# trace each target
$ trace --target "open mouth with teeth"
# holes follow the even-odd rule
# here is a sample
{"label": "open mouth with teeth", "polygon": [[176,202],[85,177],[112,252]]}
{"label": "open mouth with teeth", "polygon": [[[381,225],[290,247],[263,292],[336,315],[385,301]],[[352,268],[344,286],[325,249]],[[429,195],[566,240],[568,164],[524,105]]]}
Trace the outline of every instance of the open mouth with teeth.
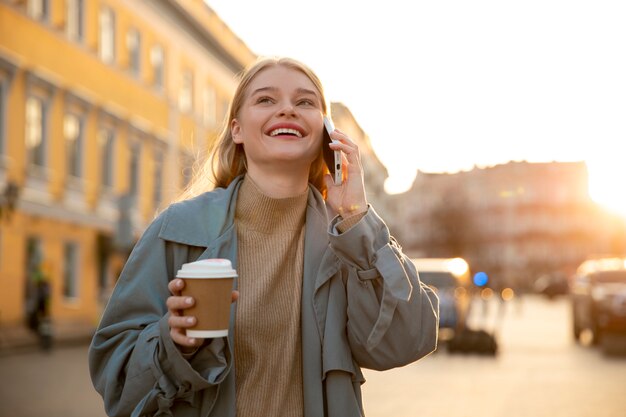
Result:
{"label": "open mouth with teeth", "polygon": [[302,138],[303,136],[301,132],[295,129],[285,128],[279,128],[272,130],[269,134],[269,136],[273,137],[280,136],[288,136]]}

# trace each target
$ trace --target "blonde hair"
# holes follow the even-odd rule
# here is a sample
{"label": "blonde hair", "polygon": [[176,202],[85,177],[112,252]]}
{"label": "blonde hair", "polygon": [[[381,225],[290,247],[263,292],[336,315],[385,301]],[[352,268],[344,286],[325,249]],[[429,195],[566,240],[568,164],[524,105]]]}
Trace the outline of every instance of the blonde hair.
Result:
{"label": "blonde hair", "polygon": [[[302,72],[310,79],[320,94],[323,113],[327,115],[330,109],[325,98],[322,83],[314,72],[306,65],[292,58],[280,57],[261,58],[241,73],[239,81],[229,108],[228,115],[219,136],[207,153],[204,161],[195,171],[191,180],[180,196],[177,201],[188,199],[210,190],[215,187],[221,187],[226,188],[237,176],[247,173],[245,150],[241,144],[236,144],[233,140],[231,130],[231,123],[237,116],[245,100],[248,87],[257,74],[268,68],[279,66],[284,66]],[[326,188],[324,181],[324,175],[329,172],[323,160],[322,147],[320,147],[320,153],[311,165],[309,173],[309,182],[325,196]]]}

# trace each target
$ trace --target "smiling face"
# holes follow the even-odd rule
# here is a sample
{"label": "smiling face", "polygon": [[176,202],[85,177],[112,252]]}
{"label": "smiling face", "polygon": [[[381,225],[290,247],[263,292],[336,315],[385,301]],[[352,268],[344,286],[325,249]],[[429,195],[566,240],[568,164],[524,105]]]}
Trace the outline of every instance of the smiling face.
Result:
{"label": "smiling face", "polygon": [[244,100],[238,113],[231,123],[232,138],[235,143],[243,145],[245,151],[248,171],[254,173],[286,172],[307,177],[312,162],[320,156],[323,124],[323,108],[321,95],[311,80],[301,71],[282,65],[275,65],[264,69],[257,74],[247,87]]}

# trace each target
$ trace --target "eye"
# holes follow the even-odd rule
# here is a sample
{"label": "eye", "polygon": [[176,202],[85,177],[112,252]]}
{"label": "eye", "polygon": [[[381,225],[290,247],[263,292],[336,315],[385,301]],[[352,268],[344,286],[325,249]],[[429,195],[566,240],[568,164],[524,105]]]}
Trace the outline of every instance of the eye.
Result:
{"label": "eye", "polygon": [[314,101],[310,99],[300,99],[302,100],[298,100],[296,104],[300,106],[302,105],[307,106],[314,106]]}
{"label": "eye", "polygon": [[274,101],[271,97],[267,96],[261,96],[256,99],[256,103],[259,104],[273,103]]}

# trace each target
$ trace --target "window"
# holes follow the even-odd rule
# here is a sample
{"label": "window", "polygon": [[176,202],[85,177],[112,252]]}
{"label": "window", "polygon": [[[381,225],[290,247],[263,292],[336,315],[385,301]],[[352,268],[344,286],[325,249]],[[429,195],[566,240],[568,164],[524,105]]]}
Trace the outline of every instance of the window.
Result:
{"label": "window", "polygon": [[[44,259],[43,254],[43,248],[41,240],[37,237],[29,236],[26,241],[26,263],[25,268],[27,272],[29,279],[32,279],[33,275],[41,265]],[[26,284],[28,285],[28,281]]]}
{"label": "window", "polygon": [[128,58],[128,62],[129,68],[131,72],[134,76],[139,76],[140,72],[140,62],[141,38],[140,34],[136,29],[132,29],[127,32],[126,42],[127,44]]}
{"label": "window", "polygon": [[66,35],[71,39],[77,41],[82,41],[84,34],[84,0],[67,0],[66,7]]}
{"label": "window", "polygon": [[130,165],[129,169],[130,177],[130,194],[136,197],[138,196],[138,191],[140,175],[139,169],[140,155],[140,144],[137,142],[135,142],[130,145]]}
{"label": "window", "polygon": [[73,242],[66,242],[64,246],[64,262],[63,285],[63,296],[66,298],[78,298],[78,245]]}
{"label": "window", "polygon": [[56,86],[50,81],[37,72],[33,71],[25,71],[25,78],[26,84],[24,118],[24,145],[25,149],[24,160],[28,182],[27,186],[44,186],[44,181],[48,175],[50,131],[49,119],[52,97],[56,90]]}
{"label": "window", "polygon": [[153,199],[154,207],[157,208],[159,207],[162,201],[162,184],[164,160],[164,156],[162,150],[156,150],[154,155],[155,159],[154,164],[154,182]]}
{"label": "window", "polygon": [[109,260],[113,242],[110,236],[99,233],[97,236],[98,254],[97,258],[98,272],[98,291],[100,299],[107,299],[107,291],[109,282],[110,268]]}
{"label": "window", "polygon": [[25,138],[28,165],[45,166],[45,144],[46,140],[45,129],[45,107],[42,99],[35,96],[29,96],[26,102],[26,119]]}
{"label": "window", "polygon": [[27,15],[34,19],[42,21],[47,21],[49,12],[49,7],[48,0],[28,0],[27,5]]}
{"label": "window", "polygon": [[5,158],[2,156],[7,153],[8,121],[9,120],[8,113],[8,92],[15,74],[17,67],[13,62],[2,58],[2,54],[0,54],[0,169],[5,167]]}
{"label": "window", "polygon": [[67,174],[78,178],[82,176],[82,172],[83,124],[82,120],[77,116],[73,114],[66,114],[64,120],[64,135],[66,146]]}
{"label": "window", "polygon": [[103,7],[100,11],[99,18],[99,55],[100,59],[107,63],[113,63],[115,56],[115,15],[113,11],[107,7]]}
{"label": "window", "polygon": [[151,48],[150,55],[150,59],[153,71],[153,86],[159,89],[162,89],[164,85],[164,53],[163,48],[159,45],[155,45]]}
{"label": "window", "polygon": [[179,93],[179,110],[182,112],[190,112],[193,107],[193,73],[189,70],[184,70],[182,74],[181,87]]}
{"label": "window", "polygon": [[3,155],[6,151],[5,134],[6,136],[6,107],[7,109],[6,102],[6,89],[5,85],[0,78],[0,155]]}
{"label": "window", "polygon": [[[7,136],[8,134],[7,129],[9,117],[8,113],[9,111],[9,107],[7,103],[9,90],[16,68],[14,64],[5,60],[0,55],[0,156],[4,155],[7,150]],[[0,168],[4,167],[4,158],[0,158]]]}
{"label": "window", "polygon": [[203,121],[206,126],[214,127],[217,122],[216,114],[217,110],[216,107],[217,101],[215,89],[207,85],[203,92]]}
{"label": "window", "polygon": [[114,140],[115,138],[113,130],[109,128],[102,128],[98,133],[98,142],[100,149],[101,171],[101,185],[106,188],[111,188],[113,185],[114,161]]}

